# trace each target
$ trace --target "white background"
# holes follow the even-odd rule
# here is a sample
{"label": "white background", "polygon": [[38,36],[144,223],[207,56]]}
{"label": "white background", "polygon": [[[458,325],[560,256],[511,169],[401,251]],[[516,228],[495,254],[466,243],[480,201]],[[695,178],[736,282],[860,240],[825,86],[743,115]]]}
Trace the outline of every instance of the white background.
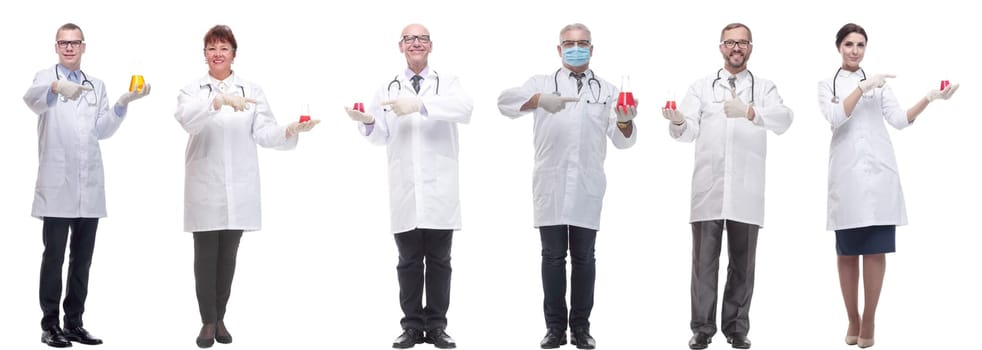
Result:
{"label": "white background", "polygon": [[[396,2],[358,1],[337,3],[221,1],[93,2],[33,1],[0,12],[3,49],[0,101],[5,115],[0,210],[4,238],[0,244],[0,349],[45,348],[39,341],[38,274],[42,249],[40,221],[29,216],[37,166],[36,118],[21,100],[35,73],[56,63],[55,30],[67,21],[82,26],[88,44],[81,69],[105,81],[112,99],[125,92],[131,74],[142,74],[153,87],[150,96],[131,105],[127,119],[115,136],[101,143],[105,166],[109,217],[100,222],[84,324],[107,342],[101,349],[192,349],[200,325],[193,287],[191,234],[182,232],[183,157],[187,135],[173,119],[178,89],[205,74],[202,37],[213,24],[229,24],[239,41],[235,73],[262,86],[281,124],[298,117],[301,103],[311,103],[312,115],[323,120],[292,152],[260,151],[264,229],[243,236],[227,320],[238,349],[385,349],[400,332],[396,274],[397,250],[389,232],[385,150],[363,141],[341,107],[366,99],[406,65],[396,45],[402,27],[416,21],[428,26],[434,39],[431,67],[458,75],[476,102],[472,122],[460,128],[461,189],[464,229],[454,236],[452,297],[449,332],[463,349],[536,349],[545,329],[541,308],[540,243],[531,221],[532,117],[511,120],[499,114],[495,100],[502,89],[520,85],[533,74],[550,74],[561,64],[555,48],[561,27],[579,21],[592,28],[595,50],[591,68],[617,85],[621,74],[630,74],[640,105],[637,145],[625,151],[608,148],[608,187],[597,247],[598,274],[592,332],[602,349],[685,349],[688,338],[690,237],[688,215],[693,146],[670,139],[658,108],[669,90],[682,94],[692,81],[716,71],[723,64],[717,48],[719,30],[735,20],[751,26],[755,44],[749,67],[759,77],[773,80],[796,119],[784,136],[769,136],[766,223],[760,235],[750,337],[756,349],[842,349],[846,322],[836,274],[833,234],[825,231],[828,127],[816,104],[816,83],[833,75],[841,60],[833,44],[836,31],[848,21],[864,25],[870,37],[865,72],[898,74],[889,84],[907,108],[946,78],[963,85],[952,100],[931,104],[910,129],[892,132],[911,224],[898,229],[898,253],[890,255],[877,321],[877,348],[977,348],[979,263],[973,256],[979,243],[978,204],[979,92],[977,17],[954,1],[871,4],[867,2],[692,2],[656,3],[581,1]],[[719,334],[711,348],[729,348]]]}

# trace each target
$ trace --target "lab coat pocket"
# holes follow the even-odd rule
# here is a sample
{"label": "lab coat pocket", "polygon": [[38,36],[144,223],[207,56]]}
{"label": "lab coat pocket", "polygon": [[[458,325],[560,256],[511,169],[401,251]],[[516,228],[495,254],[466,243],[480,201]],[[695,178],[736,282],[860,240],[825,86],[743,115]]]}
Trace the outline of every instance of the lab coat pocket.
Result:
{"label": "lab coat pocket", "polygon": [[40,160],[38,177],[36,186],[39,188],[54,188],[59,187],[68,182],[68,176],[66,172],[64,149],[50,148],[44,150],[42,159]]}
{"label": "lab coat pocket", "polygon": [[435,196],[435,202],[439,204],[440,209],[449,210],[455,210],[459,204],[459,191],[458,160],[442,155],[436,155],[436,164],[437,168],[433,170],[432,177],[428,176],[426,180],[430,185],[430,189]]}
{"label": "lab coat pocket", "polygon": [[540,208],[557,207],[556,198],[560,198],[558,192],[562,182],[558,177],[558,172],[554,169],[540,169],[535,171],[533,178],[533,199],[536,208]]}
{"label": "lab coat pocket", "polygon": [[592,122],[596,124],[602,128],[601,130],[606,130],[610,123],[611,116],[613,111],[611,105],[607,103],[587,103],[586,111]]}
{"label": "lab coat pocket", "polygon": [[584,187],[584,192],[593,197],[600,198],[602,199],[605,194],[606,186],[606,180],[604,171],[600,168],[595,170],[585,170],[583,173],[583,178],[581,182]]}
{"label": "lab coat pocket", "polygon": [[764,168],[764,158],[758,154],[747,152],[744,164],[744,171],[739,175],[743,177],[743,185],[748,194],[754,196],[763,196],[765,183],[765,173],[759,171]]}
{"label": "lab coat pocket", "polygon": [[55,160],[56,161],[49,161],[43,162],[40,166],[37,182],[37,188],[56,188],[64,185],[67,181],[67,176],[65,172],[65,166],[63,162]]}

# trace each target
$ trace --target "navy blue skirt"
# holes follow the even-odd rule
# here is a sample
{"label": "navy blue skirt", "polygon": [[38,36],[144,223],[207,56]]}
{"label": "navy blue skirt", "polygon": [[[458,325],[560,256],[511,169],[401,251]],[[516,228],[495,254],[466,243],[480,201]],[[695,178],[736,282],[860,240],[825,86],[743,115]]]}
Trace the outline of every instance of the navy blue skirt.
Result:
{"label": "navy blue skirt", "polygon": [[891,225],[885,226],[872,226],[841,230],[836,230],[836,251],[838,256],[849,256],[878,254],[895,252],[895,226]]}

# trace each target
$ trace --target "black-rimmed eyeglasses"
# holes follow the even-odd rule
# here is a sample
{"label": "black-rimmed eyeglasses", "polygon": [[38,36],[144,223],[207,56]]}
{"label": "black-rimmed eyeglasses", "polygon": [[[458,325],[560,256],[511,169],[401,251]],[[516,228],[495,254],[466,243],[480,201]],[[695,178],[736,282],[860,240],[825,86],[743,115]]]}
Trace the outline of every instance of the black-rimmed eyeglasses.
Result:
{"label": "black-rimmed eyeglasses", "polygon": [[81,46],[84,42],[81,40],[58,40],[57,43],[58,47],[63,48],[67,48],[69,45],[73,48],[77,48]]}

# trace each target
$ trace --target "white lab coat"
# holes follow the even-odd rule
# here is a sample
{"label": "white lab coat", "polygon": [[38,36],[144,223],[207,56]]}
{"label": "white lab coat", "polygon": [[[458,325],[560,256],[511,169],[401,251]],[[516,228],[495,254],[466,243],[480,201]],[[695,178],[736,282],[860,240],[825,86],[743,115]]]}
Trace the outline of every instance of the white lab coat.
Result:
{"label": "white lab coat", "polygon": [[588,71],[581,91],[577,94],[576,79],[571,77],[569,69],[561,68],[558,73],[533,76],[523,86],[505,90],[499,95],[498,108],[502,114],[511,118],[516,118],[531,112],[519,110],[535,94],[551,94],[557,90],[564,97],[579,97],[581,101],[568,103],[563,111],[553,114],[541,108],[532,109],[535,156],[533,179],[534,227],[557,225],[570,225],[599,230],[602,205],[606,187],[604,165],[608,137],[617,149],[625,149],[633,146],[637,138],[638,128],[636,124],[630,137],[625,137],[616,126],[616,116],[613,109],[617,102],[618,90],[615,86],[593,75],[592,69]]}
{"label": "white lab coat", "polygon": [[123,116],[116,115],[115,109],[110,108],[104,83],[88,73],[79,79],[80,83],[85,76],[92,84],[94,90],[85,92],[76,100],[63,101],[61,96],[50,92],[51,83],[56,80],[55,69],[59,69],[60,78],[67,80],[68,70],[58,64],[54,67],[41,70],[35,74],[32,86],[28,89],[23,98],[28,107],[38,115],[38,142],[39,166],[32,212],[32,216],[37,218],[50,217],[75,218],[79,217],[102,218],[107,216],[106,210],[103,167],[99,141],[113,135],[123,121]]}
{"label": "white lab coat", "polygon": [[[390,206],[390,229],[392,233],[400,233],[419,228],[461,230],[461,207],[459,197],[459,185],[458,156],[459,150],[457,124],[469,124],[473,108],[473,100],[465,91],[457,77],[447,74],[440,74],[427,67],[423,72],[418,95],[413,89],[405,70],[394,75],[399,83],[386,82],[375,94],[367,112],[376,117],[370,133],[364,124],[358,122],[360,131],[373,144],[387,146],[388,171]],[[402,96],[419,96],[426,114],[415,113],[399,117],[383,108],[380,103]]]}
{"label": "white lab coat", "polygon": [[[187,143],[185,165],[184,229],[187,233],[229,229],[251,231],[261,229],[260,180],[256,145],[283,150],[295,149],[299,136],[285,138],[286,127],[277,124],[263,91],[260,87],[234,74],[221,83],[207,75],[184,87],[179,94],[175,118],[190,135]],[[216,112],[212,107],[212,100],[220,91],[241,96],[244,90],[246,97],[254,99],[258,102],[242,112],[235,112],[230,106],[224,106]]]}
{"label": "white lab coat", "polygon": [[898,167],[892,144],[883,120],[898,130],[910,125],[907,119],[907,111],[901,107],[889,86],[877,89],[861,97],[854,108],[851,117],[844,114],[844,98],[854,91],[862,77],[860,73],[841,70],[835,82],[840,103],[832,103],[832,77],[818,83],[818,101],[823,115],[831,125],[832,135],[829,156],[827,230],[838,230],[878,225],[907,225],[907,219],[904,198],[899,177]]}
{"label": "white lab coat", "polygon": [[764,196],[767,129],[779,135],[788,129],[793,119],[792,111],[784,103],[772,81],[757,77],[752,85],[750,73],[746,70],[737,74],[736,87],[737,97],[749,105],[753,86],[755,121],[744,118],[727,118],[724,111],[724,101],[732,97],[727,79],[732,75],[722,69],[716,82],[717,74],[712,74],[693,82],[679,108],[687,120],[681,127],[669,122],[669,132],[672,137],[683,142],[695,142],[695,154],[691,193],[691,205],[690,222],[694,222],[725,219],[762,226],[764,221]]}

